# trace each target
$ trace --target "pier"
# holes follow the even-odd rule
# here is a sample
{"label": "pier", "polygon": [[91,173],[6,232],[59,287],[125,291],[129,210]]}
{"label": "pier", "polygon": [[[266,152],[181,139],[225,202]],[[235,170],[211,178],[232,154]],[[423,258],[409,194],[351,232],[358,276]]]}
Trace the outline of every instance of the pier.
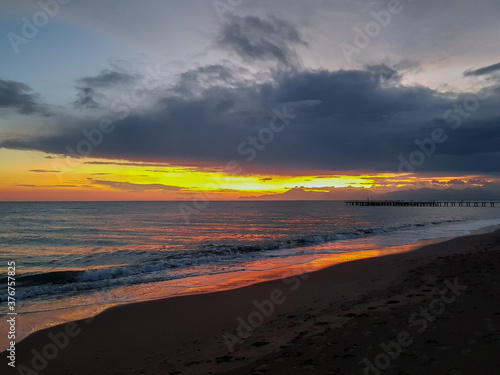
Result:
{"label": "pier", "polygon": [[495,204],[500,204],[500,201],[480,201],[458,200],[452,200],[448,201],[442,200],[423,200],[417,201],[409,200],[351,200],[345,202],[347,206],[386,206],[409,207],[495,207]]}

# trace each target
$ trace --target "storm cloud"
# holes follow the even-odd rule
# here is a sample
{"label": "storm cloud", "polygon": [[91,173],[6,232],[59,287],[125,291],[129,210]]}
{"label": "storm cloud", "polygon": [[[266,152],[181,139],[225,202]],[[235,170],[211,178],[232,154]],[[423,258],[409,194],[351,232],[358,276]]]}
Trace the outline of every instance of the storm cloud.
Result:
{"label": "storm cloud", "polygon": [[[497,107],[499,93],[492,90],[482,94],[480,99],[474,93],[451,96],[422,86],[408,86],[401,83],[402,75],[392,67],[377,65],[355,70],[322,71],[282,71],[276,74],[272,82],[259,84],[243,83],[237,87],[216,85],[207,87],[196,77],[214,75],[223,80],[231,79],[231,73],[219,67],[208,67],[185,75],[179,82],[193,90],[198,89],[198,96],[180,96],[176,90],[167,91],[160,97],[155,110],[145,113],[136,113],[114,123],[115,129],[111,134],[106,134],[104,141],[92,150],[92,156],[137,161],[158,161],[173,160],[180,163],[195,159],[214,164],[235,160],[252,168],[267,168],[296,169],[397,171],[399,154],[407,158],[413,150],[420,150],[417,143],[431,138],[433,130],[440,128],[446,135],[446,142],[437,145],[417,171],[476,171],[497,173],[500,160],[500,112]],[[30,140],[13,139],[2,142],[1,146],[10,148],[33,149],[62,154],[68,153],[68,145],[74,150],[81,141],[86,139],[81,129],[66,128],[55,134]],[[259,137],[260,129],[269,128],[275,112],[294,114],[294,118],[283,124],[283,130],[274,134],[269,142],[269,136],[256,148],[248,142],[249,137]],[[455,106],[464,104],[474,109],[460,118]],[[89,123],[85,128],[88,133],[98,127],[97,123]],[[255,148],[255,157],[249,164],[250,148]],[[462,122],[456,127],[457,118]]]}

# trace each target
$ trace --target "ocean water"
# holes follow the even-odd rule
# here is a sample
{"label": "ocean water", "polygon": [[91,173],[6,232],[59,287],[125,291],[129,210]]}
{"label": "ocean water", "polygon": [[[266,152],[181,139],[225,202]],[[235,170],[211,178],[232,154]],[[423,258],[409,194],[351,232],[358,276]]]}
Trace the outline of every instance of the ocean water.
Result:
{"label": "ocean water", "polygon": [[[500,208],[448,207],[348,207],[342,202],[213,202],[186,221],[178,202],[0,202],[0,262],[7,272],[7,262],[16,261],[16,294],[18,318],[18,332],[22,337],[35,330],[60,322],[89,316],[115,304],[207,290],[218,290],[278,277],[280,270],[293,265],[326,264],[337,255],[344,259],[383,254],[382,250],[401,249],[420,241],[460,236],[482,228],[500,225]],[[7,286],[0,293],[0,314],[6,314]],[[6,323],[1,319],[0,328]]]}

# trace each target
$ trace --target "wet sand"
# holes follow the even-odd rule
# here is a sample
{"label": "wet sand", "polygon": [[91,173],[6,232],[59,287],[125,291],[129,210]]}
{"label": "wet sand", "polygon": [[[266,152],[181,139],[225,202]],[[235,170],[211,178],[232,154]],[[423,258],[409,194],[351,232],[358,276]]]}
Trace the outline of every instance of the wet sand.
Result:
{"label": "wet sand", "polygon": [[227,291],[178,297],[113,307],[92,319],[76,321],[34,333],[16,345],[16,369],[9,369],[5,351],[2,355],[4,373],[23,374],[106,374],[380,374],[497,374],[500,361],[500,231],[463,237],[427,246],[411,252],[342,263],[322,270]]}

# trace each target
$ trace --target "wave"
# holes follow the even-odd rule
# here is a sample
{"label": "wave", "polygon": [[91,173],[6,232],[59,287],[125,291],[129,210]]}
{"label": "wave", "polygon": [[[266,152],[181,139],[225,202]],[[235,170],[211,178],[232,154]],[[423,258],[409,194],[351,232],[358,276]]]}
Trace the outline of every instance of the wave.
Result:
{"label": "wave", "polygon": [[[140,251],[130,252],[129,264],[82,270],[67,270],[23,275],[17,277],[17,286],[24,290],[24,298],[28,298],[59,293],[88,291],[106,287],[128,285],[173,279],[206,274],[208,269],[216,273],[224,269],[241,269],[242,263],[260,258],[273,256],[272,251],[287,249],[298,249],[286,254],[279,252],[276,256],[286,257],[298,255],[300,248],[316,244],[374,236],[386,233],[437,225],[464,220],[446,220],[438,222],[418,223],[401,225],[388,228],[364,228],[342,233],[330,234],[316,234],[290,239],[278,239],[272,242],[253,244],[206,244],[195,250],[154,252]],[[6,300],[7,296],[0,295],[0,301]],[[115,253],[107,253],[111,256]]]}
{"label": "wave", "polygon": [[56,271],[44,273],[31,274],[18,277],[16,281],[19,287],[38,286],[48,284],[55,285],[68,284],[82,282],[88,282],[106,280],[110,280],[124,277],[156,272],[171,268],[177,268],[177,265],[166,262],[162,262],[154,264],[117,266],[93,269],[74,271]]}
{"label": "wave", "polygon": [[225,243],[221,244],[207,244],[202,246],[203,250],[218,255],[242,254],[256,252],[284,249],[288,249],[330,242],[353,239],[372,236],[404,230],[424,227],[430,225],[438,225],[462,221],[464,220],[444,220],[442,221],[436,221],[429,223],[423,223],[407,224],[386,228],[381,227],[377,228],[368,228],[356,229],[352,231],[333,234],[318,234],[291,239],[285,240],[276,240],[268,243],[251,245],[237,244],[229,244]]}
{"label": "wave", "polygon": [[17,286],[21,287],[41,285],[44,284],[62,284],[69,283],[77,281],[77,277],[86,271],[54,271],[52,272],[25,275],[21,276],[18,276],[16,280]]}
{"label": "wave", "polygon": [[[18,283],[18,288],[16,292],[17,299],[25,301],[32,298],[60,298],[61,294],[67,297],[81,295],[88,293],[92,293],[99,289],[100,291],[116,287],[158,282],[197,276],[204,275],[208,275],[245,270],[245,268],[236,266],[230,267],[220,267],[213,270],[208,269],[202,270],[189,270],[175,274],[168,274],[151,271],[156,268],[149,265],[141,266],[112,267],[94,270],[78,271],[59,271],[42,274],[29,275],[17,278],[19,280],[23,279],[31,284],[29,288],[23,288],[29,284]],[[7,301],[7,293],[0,296],[0,302]],[[160,270],[166,267],[156,267]],[[123,279],[128,276],[127,280]]]}

